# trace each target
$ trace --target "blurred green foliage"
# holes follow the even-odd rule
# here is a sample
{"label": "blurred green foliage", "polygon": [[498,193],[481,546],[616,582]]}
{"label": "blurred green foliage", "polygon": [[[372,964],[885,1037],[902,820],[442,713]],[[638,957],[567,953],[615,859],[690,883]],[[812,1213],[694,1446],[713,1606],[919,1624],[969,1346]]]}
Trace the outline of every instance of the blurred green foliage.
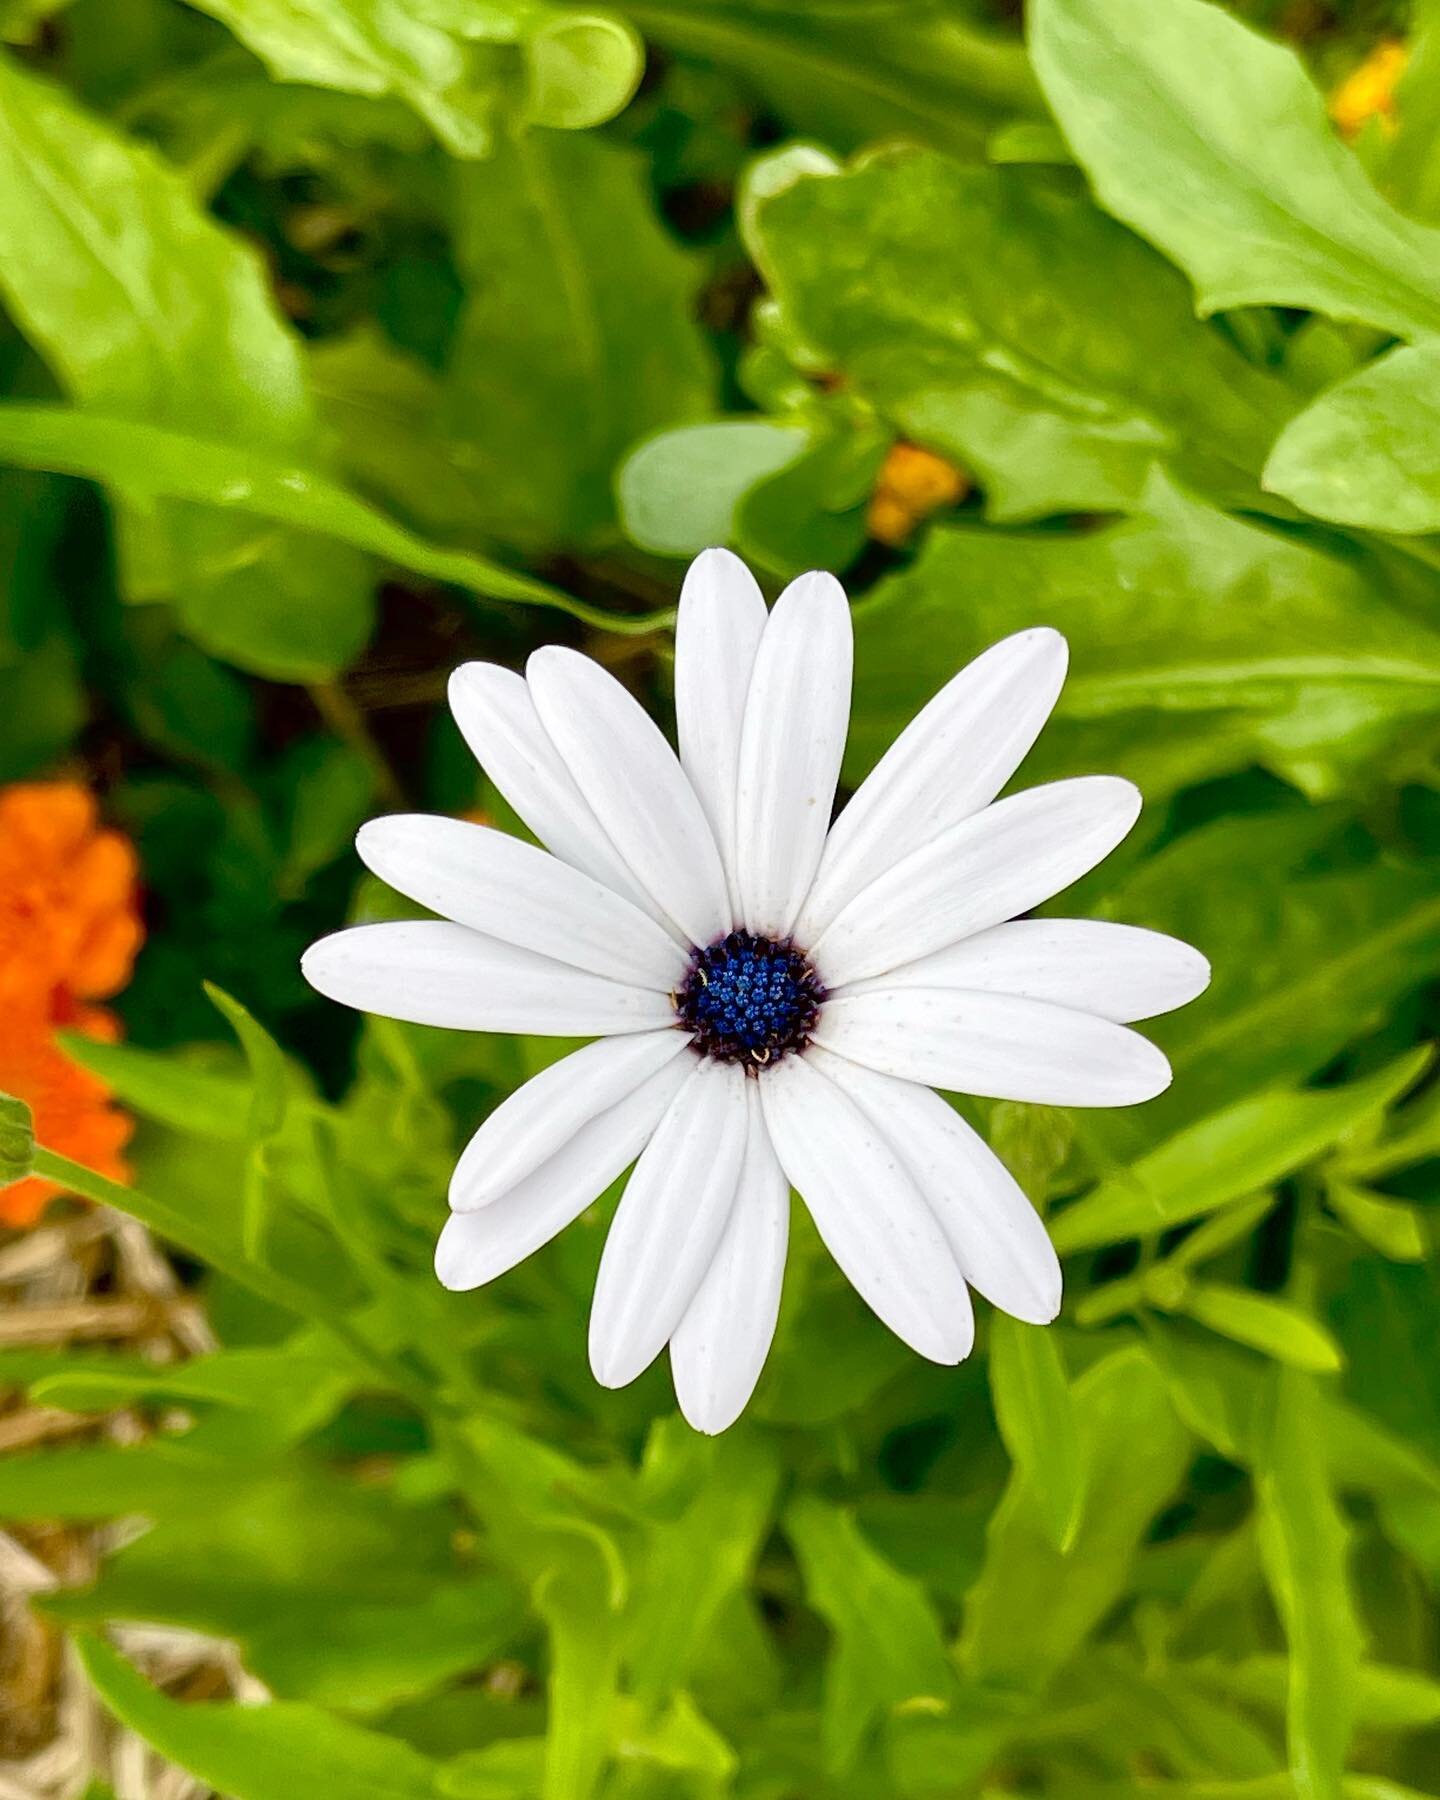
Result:
{"label": "blurred green foliage", "polygon": [[[0,1515],[77,1520],[141,1515],[92,1588],[50,1596],[107,1707],[164,1754],[235,1800],[858,1800],[1031,1794],[1063,1800],[1414,1800],[1440,1768],[1440,1293],[1434,1251],[1440,1128],[1425,990],[1440,960],[1440,189],[1440,6],[1068,0],[991,0],[639,0],[596,12],[531,0],[0,0],[0,778],[79,771],[141,848],[150,927],[119,1045],[70,1044],[142,1120],[136,1188],[119,1190],[39,1149],[36,1167],[138,1217],[186,1257],[225,1347],[175,1368],[105,1354],[0,1352],[0,1379],[77,1413],[131,1407],[158,1424],[146,1442],[63,1447],[0,1464]],[[776,1350],[747,1419],[716,1442],[683,1427],[659,1370],[619,1394],[591,1382],[583,1326],[606,1208],[481,1294],[448,1296],[428,1272],[450,1166],[468,1131],[556,1046],[458,1037],[340,1015],[302,987],[296,956],[322,930],[393,904],[355,874],[353,827],[397,804],[504,816],[442,713],[444,675],[467,655],[510,662],[555,636],[593,649],[666,714],[668,619],[684,555],[725,538],[774,582],[814,564],[842,573],[857,604],[852,783],[956,665],[1011,629],[1051,622],[1072,640],[1073,679],[1023,779],[1117,769],[1149,799],[1133,841],[1062,905],[1178,932],[1212,957],[1212,991],[1157,1030],[1177,1073],[1160,1102],[1113,1116],[973,1109],[1052,1223],[1068,1272],[1064,1319],[1048,1332],[991,1317],[964,1367],[920,1364],[871,1319],[798,1220]],[[109,1621],[173,1623],[236,1641],[270,1704],[179,1703],[105,1641]],[[882,544],[866,518],[877,475],[897,440],[934,450],[972,478],[970,498]],[[1412,37],[1397,113],[1341,144],[1321,95],[1388,32]]]}

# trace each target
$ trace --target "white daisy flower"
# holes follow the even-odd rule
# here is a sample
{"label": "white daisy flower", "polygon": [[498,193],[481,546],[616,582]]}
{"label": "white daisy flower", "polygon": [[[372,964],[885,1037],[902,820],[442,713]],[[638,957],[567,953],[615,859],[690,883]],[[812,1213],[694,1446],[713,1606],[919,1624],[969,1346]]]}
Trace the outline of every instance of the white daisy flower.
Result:
{"label": "white daisy flower", "polygon": [[682,590],[675,647],[678,758],[642,706],[598,664],[567,648],[541,648],[521,675],[481,662],[460,667],[449,685],[453,713],[475,756],[545,850],[483,826],[427,815],[383,818],[361,828],[357,849],[372,872],[441,919],[356,926],[320,941],[303,958],[308,981],[332,1000],[394,1018],[456,1029],[594,1038],[522,1086],[488,1116],[457,1163],[435,1266],[446,1287],[465,1291],[497,1278],[561,1231],[634,1164],[604,1246],[589,1324],[590,1365],[604,1386],[629,1384],[668,1346],[680,1408],[698,1430],[720,1432],[744,1409],[770,1348],[779,1304],[793,1186],[839,1266],[880,1319],[922,1356],[953,1365],[972,1348],[971,1288],[1022,1320],[1048,1322],[1059,1311],[1062,1272],[1037,1213],[999,1159],[934,1088],[1061,1106],[1127,1106],[1156,1096],[1171,1080],[1165,1056],[1126,1025],[1189,1002],[1209,981],[1205,958],[1181,941],[1116,923],[1018,918],[1092,869],[1128,834],[1142,803],[1130,782],[1102,775],[1059,781],[996,801],[1050,714],[1066,672],[1065,640],[1043,627],[1001,641],[953,678],[905,730],[831,825],[851,700],[852,631],[846,597],[834,577],[812,572],[791,583],[770,612],[748,570],[727,551],[709,550],[692,565]]}

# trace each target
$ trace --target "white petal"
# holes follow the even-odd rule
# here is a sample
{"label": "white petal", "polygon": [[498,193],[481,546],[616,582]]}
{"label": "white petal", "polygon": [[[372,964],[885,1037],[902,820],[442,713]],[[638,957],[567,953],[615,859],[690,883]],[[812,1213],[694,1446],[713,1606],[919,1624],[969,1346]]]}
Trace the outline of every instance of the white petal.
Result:
{"label": "white petal", "polygon": [[736,898],[734,883],[735,807],[740,736],[751,672],[768,615],[762,593],[746,565],[725,549],[709,549],[692,562],[682,587],[676,627],[675,700],[680,762],[709,820],[727,875],[733,909]]}
{"label": "white petal", "polygon": [[991,803],[1029,751],[1054,706],[1065,677],[1068,653],[1064,637],[1046,626],[1020,632],[991,647],[952,678],[903,731],[862,784],[832,827],[813,889],[796,928],[799,942],[812,944],[843,906],[871,881],[903,858]]}
{"label": "white petal", "polygon": [[646,1031],[674,1024],[674,1011],[668,996],[596,976],[449,922],[418,921],[363,925],[332,934],[311,946],[302,959],[302,972],[311,985],[329,998],[358,1009],[409,1022],[464,1030],[578,1036]]}
{"label": "white petal", "polygon": [[973,1315],[964,1279],[935,1217],[898,1154],[857,1105],[805,1057],[792,1056],[759,1078],[765,1120],[779,1161],[808,1208],[823,1241],[848,1279],[886,1325],[920,1354],[940,1363],[957,1363],[967,1355],[973,1343]]}
{"label": "white petal", "polygon": [[1118,777],[1093,776],[1052,783],[999,801],[903,859],[849,902],[810,949],[826,987],[834,989],[890,970],[1028,910],[1068,886],[1109,854],[1135,824],[1142,801],[1134,785]]}
{"label": "white petal", "polygon": [[699,1061],[652,1136],[622,1196],[606,1242],[596,1282],[589,1332],[590,1363],[597,1381],[608,1387],[626,1386],[652,1362],[672,1335],[712,1261],[733,1205],[747,1136],[746,1078],[738,1065]]}
{"label": "white petal", "polygon": [[397,815],[368,822],[357,834],[357,850],[368,867],[392,888],[458,924],[610,979],[669,993],[685,975],[688,959],[675,940],[646,913],[607,886],[547,852],[506,833],[461,820],[425,815]]}
{"label": "white petal", "polygon": [[541,722],[606,833],[657,905],[680,926],[691,944],[706,945],[731,928],[726,885],[714,836],[694,791],[659,728],[621,684],[587,656],[551,645],[531,655],[526,675]]}
{"label": "white petal", "polygon": [[453,1172],[449,1192],[450,1208],[461,1213],[491,1204],[558,1152],[582,1127],[626,1098],[689,1046],[684,1034],[673,1029],[600,1039],[562,1058],[524,1083],[494,1109],[471,1139]]}
{"label": "white petal", "polygon": [[770,617],[755,660],[741,739],[737,795],[736,864],[745,922],[752,931],[781,938],[791,931],[818,867],[829,826],[848,724],[853,656],[852,626],[844,590],[832,576],[817,572],[800,577],[782,593]]}
{"label": "white petal", "polygon": [[452,1214],[442,1231],[436,1250],[436,1272],[444,1287],[464,1291],[491,1281],[529,1256],[583,1212],[639,1155],[689,1074],[689,1058],[668,1063],[615,1105],[583,1125],[556,1153],[503,1196],[478,1211]]}
{"label": "white petal", "polygon": [[762,1114],[758,1080],[746,1082],[748,1117],[746,1149],[731,1215],[709,1268],[670,1342],[672,1375],[682,1413],[694,1429],[715,1435],[732,1425],[750,1399],[770,1349],[780,1304],[789,1225],[790,1186],[776,1159]]}
{"label": "white petal", "polygon": [[491,664],[473,661],[454,670],[449,682],[449,700],[453,715],[472,752],[511,807],[535,836],[561,859],[636,902],[678,938],[684,936],[643,887],[602,828],[543,727],[524,679],[513,671]]}
{"label": "white petal", "polygon": [[873,991],[831,998],[823,1007],[813,1039],[822,1046],[882,1072],[951,1091],[1060,1106],[1125,1106],[1150,1099],[1168,1087],[1172,1074],[1163,1053],[1136,1032],[1085,1013],[1031,999],[944,989],[886,988],[877,984]]}
{"label": "white petal", "polygon": [[1026,919],[997,925],[928,956],[842,990],[846,994],[880,987],[925,987],[1008,993],[1074,1008],[1121,1024],[1156,1016],[1186,1004],[1205,989],[1211,976],[1208,961],[1187,943],[1154,931],[1105,921]]}
{"label": "white petal", "polygon": [[991,1149],[945,1100],[928,1088],[867,1069],[815,1046],[808,1055],[857,1102],[874,1125],[894,1143],[936,1216],[967,1281],[999,1308],[1027,1322],[1046,1323],[1058,1315],[1063,1279],[1059,1261],[1040,1218],[1018,1183]]}

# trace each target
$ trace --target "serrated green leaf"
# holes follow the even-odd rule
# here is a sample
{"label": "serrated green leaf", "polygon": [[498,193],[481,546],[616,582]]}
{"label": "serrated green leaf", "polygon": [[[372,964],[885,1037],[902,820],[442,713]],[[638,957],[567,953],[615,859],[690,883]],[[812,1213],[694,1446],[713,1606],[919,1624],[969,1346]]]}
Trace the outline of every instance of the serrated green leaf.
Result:
{"label": "serrated green leaf", "polygon": [[1293,51],[1274,44],[1209,0],[1037,0],[1028,13],[1032,62],[1064,135],[1106,209],[1158,245],[1193,278],[1202,312],[1264,303],[1306,308],[1340,319],[1364,321],[1406,338],[1440,329],[1440,232],[1410,221],[1382,200],[1330,126],[1325,105]]}

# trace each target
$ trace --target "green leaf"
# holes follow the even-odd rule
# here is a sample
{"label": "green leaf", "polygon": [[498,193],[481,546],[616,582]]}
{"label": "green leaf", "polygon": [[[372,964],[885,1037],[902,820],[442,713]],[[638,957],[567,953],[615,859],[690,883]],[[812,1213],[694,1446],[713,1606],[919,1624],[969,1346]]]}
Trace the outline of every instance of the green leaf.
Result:
{"label": "green leaf", "polygon": [[550,1630],[551,1664],[548,1688],[548,1722],[542,1800],[590,1800],[612,1742],[620,1660],[619,1627],[609,1582],[600,1560],[577,1547],[538,1583],[534,1602]]}
{"label": "green leaf", "polygon": [[451,1582],[387,1602],[362,1602],[340,1597],[302,1606],[280,1596],[269,1620],[246,1633],[247,1662],[275,1693],[354,1715],[369,1715],[481,1669],[498,1656],[523,1623],[523,1610],[513,1589],[492,1575],[463,1582]]}
{"label": "green leaf", "polygon": [[986,146],[987,161],[999,164],[1023,163],[1028,164],[1063,165],[1073,162],[1068,146],[1057,128],[1046,120],[1016,119],[1002,126],[988,139]]}
{"label": "green leaf", "polygon": [[624,109],[642,78],[645,62],[644,45],[627,22],[606,15],[546,10],[538,27],[531,27],[525,46],[529,72],[524,116],[535,125],[564,129],[583,129],[601,124]]}
{"label": "green leaf", "polygon": [[519,1592],[501,1577],[467,1567],[451,1553],[446,1513],[436,1506],[415,1504],[297,1464],[252,1469],[228,1463],[229,1490],[221,1495],[196,1488],[190,1508],[171,1507],[151,1530],[112,1556],[94,1587],[48,1597],[47,1610],[73,1624],[111,1620],[161,1623],[234,1640],[242,1646],[247,1666],[278,1694],[354,1713],[372,1713],[488,1664],[523,1625]]}
{"label": "green leaf", "polygon": [[[487,1745],[482,1749],[464,1751],[447,1762],[440,1775],[440,1790],[447,1800],[530,1800],[541,1791],[546,1745],[543,1737],[506,1737]],[[468,1710],[473,1714],[476,1704],[466,1696]]]}
{"label": "green leaf", "polygon": [[[1401,1436],[1422,1456],[1440,1463],[1440,1274],[1431,1263],[1404,1265],[1364,1255],[1352,1261],[1343,1287],[1330,1299],[1329,1314],[1345,1348],[1349,1362],[1346,1395]],[[1406,1370],[1406,1380],[1396,1381],[1396,1370]]]}
{"label": "green leaf", "polygon": [[68,1031],[60,1039],[67,1056],[99,1077],[127,1108],[187,1134],[224,1139],[242,1139],[245,1130],[248,1084],[242,1076],[205,1067],[183,1051],[161,1052],[124,1044],[108,1044]]}
{"label": "green leaf", "polygon": [[214,984],[204,983],[207,997],[235,1031],[245,1055],[253,1084],[245,1135],[253,1142],[262,1142],[275,1136],[283,1125],[287,1108],[289,1083],[284,1055],[269,1033],[244,1006]]}
{"label": "green leaf", "polygon": [[677,1420],[657,1427],[647,1448],[647,1474],[653,1479],[697,1483],[695,1495],[677,1516],[661,1518],[652,1528],[636,1580],[636,1594],[625,1623],[632,1691],[649,1707],[687,1681],[706,1638],[726,1603],[745,1586],[764,1531],[770,1523],[779,1473],[774,1458],[760,1441],[736,1429],[719,1440],[699,1439]]}
{"label": "green leaf", "polygon": [[622,1702],[619,1752],[624,1764],[650,1765],[653,1769],[702,1777],[707,1791],[713,1782],[726,1782],[735,1774],[737,1759],[734,1751],[697,1710],[687,1694],[681,1693],[658,1719],[647,1720],[642,1708]]}
{"label": "green leaf", "polygon": [[1190,1438],[1177,1419],[1158,1371],[1141,1350],[1130,1348],[1096,1362],[1074,1386],[1074,1401],[1088,1483],[1083,1520],[1067,1554],[1055,1549],[1029,1480],[1017,1469],[992,1516],[985,1564],[968,1598],[961,1654],[970,1677],[1037,1694],[1072,1656],[1126,1590],[1135,1553],[1156,1512],[1172,1495],[1189,1460]]}
{"label": "green leaf", "polygon": [[463,540],[483,504],[483,485],[467,468],[463,450],[440,432],[437,422],[442,396],[441,378],[418,358],[399,349],[372,322],[309,348],[310,383],[334,448],[337,466],[359,490],[418,530]]}
{"label": "green leaf", "polygon": [[1246,1238],[1271,1211],[1276,1197],[1267,1191],[1249,1200],[1227,1206],[1225,1210],[1206,1219],[1187,1235],[1165,1260],[1161,1267],[1188,1271],[1221,1254],[1232,1245]]}
{"label": "green leaf", "polygon": [[1291,1657],[1287,1717],[1291,1768],[1299,1800],[1342,1800],[1342,1777],[1355,1709],[1355,1686],[1363,1648],[1347,1576],[1348,1529],[1329,1485],[1319,1394],[1312,1377],[1291,1368],[1279,1376],[1274,1426],[1266,1447],[1257,1485],[1261,1546],[1267,1577],[1285,1629]]}
{"label": "green leaf", "polygon": [[234,1489],[234,1469],[197,1459],[179,1445],[158,1442],[133,1448],[107,1446],[56,1447],[45,1453],[9,1458],[0,1469],[0,1516],[11,1518],[85,1520],[138,1512],[153,1517],[207,1507]]}
{"label": "green leaf", "polygon": [[35,1138],[31,1109],[26,1101],[0,1092],[0,1189],[31,1174],[34,1160]]}
{"label": "green leaf", "polygon": [[9,781],[32,776],[53,767],[65,755],[89,716],[89,706],[73,648],[64,633],[57,633],[26,654],[22,662],[7,666],[0,661],[0,712],[7,724],[0,750],[0,780]]}
{"label": "green leaf", "polygon": [[1367,322],[1406,338],[1440,329],[1440,234],[1395,212],[1372,188],[1360,163],[1336,138],[1320,96],[1293,52],[1270,42],[1207,0],[1038,0],[1028,11],[1031,60],[1064,135],[1106,209],[1153,242],[1191,275],[1203,313],[1262,303],[1307,308],[1334,318]]}
{"label": "green leaf", "polygon": [[[986,169],[903,148],[871,155],[847,172],[811,172],[751,206],[750,242],[791,341],[803,346],[804,359],[873,405],[892,428],[975,472],[996,520],[1028,519],[1068,510],[1127,510],[1139,502],[1152,468],[1170,466],[1209,490],[1258,503],[1256,475],[1275,432],[1294,409],[1296,395],[1283,382],[1254,368],[1217,329],[1196,320],[1185,283],[1158,255],[1102,215],[1083,197],[1024,171]],[[1125,294],[1125,326],[1117,331],[1115,293]]]}
{"label": "green leaf", "polygon": [[[0,290],[26,333],[76,399],[103,412],[172,429],[200,431],[263,456],[315,456],[315,424],[296,342],[275,311],[258,257],[202,212],[185,183],[149,150],[121,138],[50,85],[0,61]],[[363,643],[370,624],[369,577],[364,561],[339,548],[256,529],[255,523],[172,510],[155,517],[126,513],[121,546],[132,598],[174,597],[187,630],[212,651],[260,672],[290,678],[320,675],[341,666]]]}
{"label": "green leaf", "polygon": [[1440,452],[1436,448],[1440,425],[1440,345],[1426,343],[1392,350],[1325,392],[1286,426],[1275,443],[1263,474],[1264,486],[1320,518],[1391,533],[1440,531]]}
{"label": "green leaf", "polygon": [[513,0],[428,0],[424,8],[396,9],[365,0],[304,0],[300,5],[277,5],[271,0],[190,0],[191,4],[221,20],[258,55],[277,79],[312,84],[372,97],[395,96],[425,121],[446,148],[459,157],[482,157],[492,148],[496,116],[510,94],[525,86],[525,115],[544,125],[577,128],[601,123],[626,105],[640,77],[644,57],[634,33],[618,21],[601,15],[568,15],[546,5],[528,6]]}
{"label": "green leaf", "polygon": [[[905,1348],[891,1333],[872,1331],[863,1305],[839,1272],[816,1267],[816,1257],[824,1254],[812,1238],[807,1217],[797,1216],[786,1282],[786,1300],[777,1329],[777,1341],[754,1405],[758,1417],[775,1423],[813,1427],[832,1423],[870,1402],[909,1364]],[[803,1268],[812,1278],[807,1280],[798,1272]]]}
{"label": "green leaf", "polygon": [[[1134,776],[1149,795],[1258,760],[1312,791],[1327,792],[1406,743],[1440,700],[1440,637],[1395,604],[1375,576],[1353,561],[1202,506],[1156,478],[1132,518],[1085,534],[1003,534],[956,527],[932,530],[914,565],[878,585],[856,609],[857,685],[847,767],[853,778],[869,766],[946,673],[1009,632],[1043,621],[1067,633],[1072,670],[1055,716],[1026,769],[1029,780],[1109,768]],[[1179,782],[1161,758],[1174,738],[1180,748]]]}
{"label": "green leaf", "polygon": [[286,758],[279,773],[286,815],[284,860],[276,882],[286,895],[300,895],[313,875],[350,850],[356,830],[373,809],[378,775],[374,761],[345,744],[315,737],[298,743]]}
{"label": "green leaf", "polygon": [[1249,816],[1226,816],[1176,840],[1121,881],[1106,885],[1103,914],[1173,933],[1209,952],[1214,972],[1210,990],[1178,1014],[1148,1027],[1171,1058],[1174,1086],[1140,1114],[1085,1117],[1086,1130],[1115,1128],[1111,1141],[1128,1157],[1248,1094],[1304,1078],[1325,1066],[1350,1042],[1367,1034],[1440,966],[1440,909],[1435,872],[1429,865],[1389,856],[1317,871],[1306,863],[1335,825],[1323,814],[1305,810],[1268,810]]}
{"label": "green leaf", "polygon": [[826,1670],[821,1728],[827,1762],[835,1771],[851,1767],[869,1730],[881,1713],[912,1700],[944,1700],[954,1685],[937,1622],[921,1586],[898,1572],[867,1543],[848,1513],[813,1496],[803,1496],[786,1511],[783,1525],[799,1560],[808,1598],[829,1624],[834,1635]]}
{"label": "green leaf", "polygon": [[[1356,1670],[1354,1696],[1356,1724],[1389,1733],[1421,1730],[1440,1723],[1440,1682],[1420,1670],[1366,1661]],[[1200,1678],[1267,1710],[1284,1713],[1290,1674],[1286,1657],[1258,1655],[1233,1663],[1210,1662],[1191,1665]]]}
{"label": "green leaf", "polygon": [[1334,1372],[1343,1366],[1344,1358],[1332,1335],[1305,1312],[1271,1296],[1215,1282],[1190,1282],[1176,1310],[1224,1336],[1258,1350],[1289,1367],[1315,1372]]}
{"label": "green leaf", "polygon": [[806,0],[629,0],[623,11],[654,43],[736,71],[797,129],[848,149],[882,138],[903,137],[978,156],[993,126],[1012,116],[1039,110],[1032,76],[1017,42],[980,30],[950,7],[880,4],[812,5]]}
{"label": "green leaf", "polygon": [[1259,1374],[1263,1367],[1255,1358],[1226,1341],[1177,1321],[1148,1313],[1143,1320],[1147,1350],[1165,1379],[1173,1406],[1185,1423],[1230,1461],[1253,1464],[1263,1424],[1262,1415],[1268,1395]]}
{"label": "green leaf", "polygon": [[558,609],[599,628],[625,632],[654,631],[656,615],[615,616],[575,600],[542,583],[513,573],[476,552],[432,546],[316,471],[218,441],[64,408],[0,406],[0,460],[87,477],[121,489],[142,505],[163,498],[191,500],[204,506],[233,510],[346,543],[423,574],[500,599]]}
{"label": "green leaf", "polygon": [[626,458],[617,475],[617,499],[623,528],[634,543],[659,555],[692,556],[707,547],[734,542],[736,508],[742,496],[759,481],[793,463],[804,452],[808,439],[804,430],[754,418],[691,425],[662,433],[643,442]]}
{"label": "green leaf", "polygon": [[788,580],[812,568],[847,569],[863,549],[867,538],[866,505],[890,442],[888,434],[871,425],[856,431],[822,433],[797,459],[750,486],[735,508],[734,542],[749,561]]}
{"label": "green leaf", "polygon": [[483,489],[481,522],[494,537],[529,548],[584,542],[612,522],[614,471],[626,449],[658,428],[701,416],[713,407],[715,378],[710,353],[690,315],[699,269],[660,227],[641,167],[631,153],[591,137],[540,131],[510,139],[492,159],[460,173],[455,196],[457,261],[469,287],[446,377],[445,423]]}
{"label": "green leaf", "polygon": [[1240,1102],[1186,1128],[1138,1160],[1129,1170],[1103,1181],[1092,1192],[1054,1217],[1049,1230],[1058,1250],[1067,1253],[1132,1236],[1150,1236],[1249,1196],[1256,1187],[1268,1187],[1307,1163],[1363,1121],[1386,1108],[1415,1081],[1430,1059],[1428,1048],[1423,1046],[1362,1080],[1338,1087],[1263,1094]]}
{"label": "green leaf", "polygon": [[1080,1527],[1085,1499],[1085,1469],[1073,1399],[1056,1333],[1045,1328],[1024,1324],[998,1312],[991,1322],[989,1372],[997,1420],[1011,1458],[1028,1481],[1054,1547],[1063,1554],[1071,1548]]}
{"label": "green leaf", "polygon": [[1374,1192],[1348,1181],[1327,1175],[1325,1191],[1328,1205],[1366,1243],[1393,1260],[1411,1262],[1423,1260],[1430,1245],[1422,1212],[1415,1207]]}
{"label": "green leaf", "polygon": [[281,1702],[253,1706],[228,1702],[182,1703],[169,1699],[144,1680],[130,1663],[95,1636],[83,1635],[77,1642],[84,1670],[110,1712],[155,1749],[233,1800],[293,1800],[298,1791],[326,1795],[328,1800],[437,1800],[437,1764],[399,1741],[338,1720],[313,1706]]}
{"label": "green leaf", "polygon": [[1433,223],[1440,214],[1440,155],[1440,17],[1433,0],[1417,0],[1411,11],[1406,47],[1407,57],[1395,93],[1399,128],[1386,143],[1384,133],[1374,133],[1367,145],[1380,186],[1409,214]]}
{"label": "green leaf", "polygon": [[183,1363],[159,1365],[117,1355],[78,1358],[71,1353],[41,1359],[29,1377],[31,1398],[37,1403],[77,1412],[109,1412],[126,1405],[181,1406],[198,1414],[201,1422],[186,1435],[186,1454],[238,1454],[257,1458],[278,1453],[322,1427],[364,1383],[358,1367],[298,1337],[273,1350],[224,1350]]}

